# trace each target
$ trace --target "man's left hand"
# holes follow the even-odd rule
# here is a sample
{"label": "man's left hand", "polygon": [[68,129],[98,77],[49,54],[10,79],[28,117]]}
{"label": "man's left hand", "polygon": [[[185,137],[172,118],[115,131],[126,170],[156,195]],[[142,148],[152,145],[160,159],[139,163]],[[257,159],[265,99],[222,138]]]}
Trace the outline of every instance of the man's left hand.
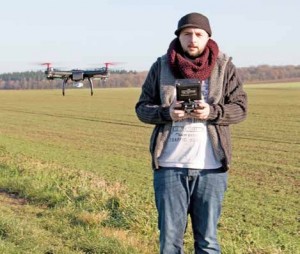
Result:
{"label": "man's left hand", "polygon": [[202,120],[206,120],[208,117],[210,112],[210,108],[209,104],[208,104],[203,101],[199,101],[198,104],[197,108],[193,110],[194,111],[190,113],[190,116],[196,119]]}

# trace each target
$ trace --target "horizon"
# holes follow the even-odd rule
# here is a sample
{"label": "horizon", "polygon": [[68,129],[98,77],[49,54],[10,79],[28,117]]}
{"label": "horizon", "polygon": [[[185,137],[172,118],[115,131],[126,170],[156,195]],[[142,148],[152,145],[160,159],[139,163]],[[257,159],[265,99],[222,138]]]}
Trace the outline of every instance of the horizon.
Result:
{"label": "horizon", "polygon": [[[292,66],[293,67],[299,67],[300,65],[300,64],[296,65],[289,64],[285,65],[276,65],[263,64],[259,65],[255,65],[257,66],[251,65],[253,66],[247,66],[239,67],[237,66],[238,69],[249,68],[257,68],[265,66],[267,66],[271,68],[276,68],[281,67],[283,68]],[[32,69],[34,70],[17,71],[7,72],[0,72],[0,75],[11,74],[17,73],[34,72],[43,72],[46,70],[44,69],[40,70],[36,70]],[[136,72],[138,73],[143,72],[147,72],[150,70],[135,70],[121,69],[113,70],[112,68],[111,72],[113,73],[114,71],[116,72],[120,71],[131,72]],[[70,71],[75,70],[93,70],[98,68],[85,68],[87,69],[81,68],[83,69],[69,69]]]}

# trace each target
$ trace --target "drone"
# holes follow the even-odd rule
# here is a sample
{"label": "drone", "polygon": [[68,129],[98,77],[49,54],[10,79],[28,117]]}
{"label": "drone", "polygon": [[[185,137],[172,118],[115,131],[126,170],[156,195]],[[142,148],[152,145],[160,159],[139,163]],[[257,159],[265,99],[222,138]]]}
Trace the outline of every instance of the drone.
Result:
{"label": "drone", "polygon": [[79,81],[83,81],[88,78],[89,83],[91,96],[93,96],[94,92],[93,91],[93,78],[95,78],[106,81],[109,77],[110,75],[108,66],[115,64],[108,62],[104,63],[105,67],[87,70],[76,69],[68,70],[64,70],[56,69],[51,66],[53,64],[46,62],[48,63],[42,63],[42,65],[46,65],[47,69],[45,71],[45,75],[48,80],[61,79],[63,80],[62,89],[62,95],[65,96],[65,88],[68,81],[71,80],[74,82],[74,86],[77,87],[82,87],[83,85],[84,84]]}

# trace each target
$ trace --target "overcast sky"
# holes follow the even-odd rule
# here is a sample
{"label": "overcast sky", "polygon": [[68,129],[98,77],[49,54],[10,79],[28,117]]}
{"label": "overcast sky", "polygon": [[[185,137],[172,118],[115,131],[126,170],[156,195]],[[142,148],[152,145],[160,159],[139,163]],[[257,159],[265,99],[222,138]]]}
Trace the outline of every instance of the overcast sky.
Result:
{"label": "overcast sky", "polygon": [[300,14],[300,0],[256,0],[248,1],[226,0],[190,0],[186,1],[178,0],[152,0],[148,1],[136,0],[50,0],[46,1],[34,0],[19,1],[11,0],[1,4],[0,24],[1,32],[0,47],[1,51],[0,62],[0,73],[43,69],[37,63],[52,62],[54,66],[76,68],[101,67],[104,62],[112,61],[124,63],[119,68],[130,70],[148,70],[156,58],[164,54],[174,36],[178,20],[184,15],[190,12],[200,12],[209,18],[212,30],[212,37],[218,44],[222,51],[233,57],[233,62],[239,67],[265,64],[274,65],[300,65]]}

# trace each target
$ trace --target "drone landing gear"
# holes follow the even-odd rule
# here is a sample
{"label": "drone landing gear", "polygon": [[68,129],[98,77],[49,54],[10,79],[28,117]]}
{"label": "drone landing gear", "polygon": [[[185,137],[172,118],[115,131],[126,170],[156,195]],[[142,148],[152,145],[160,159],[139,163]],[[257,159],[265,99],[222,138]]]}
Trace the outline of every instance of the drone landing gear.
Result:
{"label": "drone landing gear", "polygon": [[68,78],[67,78],[63,80],[62,89],[62,95],[65,96],[65,87],[68,81]]}
{"label": "drone landing gear", "polygon": [[90,84],[91,96],[93,96],[93,82],[91,78],[88,78],[89,84]]}
{"label": "drone landing gear", "polygon": [[[66,78],[63,80],[62,89],[62,95],[65,96],[65,88],[67,83],[69,79],[70,78]],[[92,97],[93,95],[93,80],[90,78],[88,78],[88,79],[90,86],[90,91]]]}

